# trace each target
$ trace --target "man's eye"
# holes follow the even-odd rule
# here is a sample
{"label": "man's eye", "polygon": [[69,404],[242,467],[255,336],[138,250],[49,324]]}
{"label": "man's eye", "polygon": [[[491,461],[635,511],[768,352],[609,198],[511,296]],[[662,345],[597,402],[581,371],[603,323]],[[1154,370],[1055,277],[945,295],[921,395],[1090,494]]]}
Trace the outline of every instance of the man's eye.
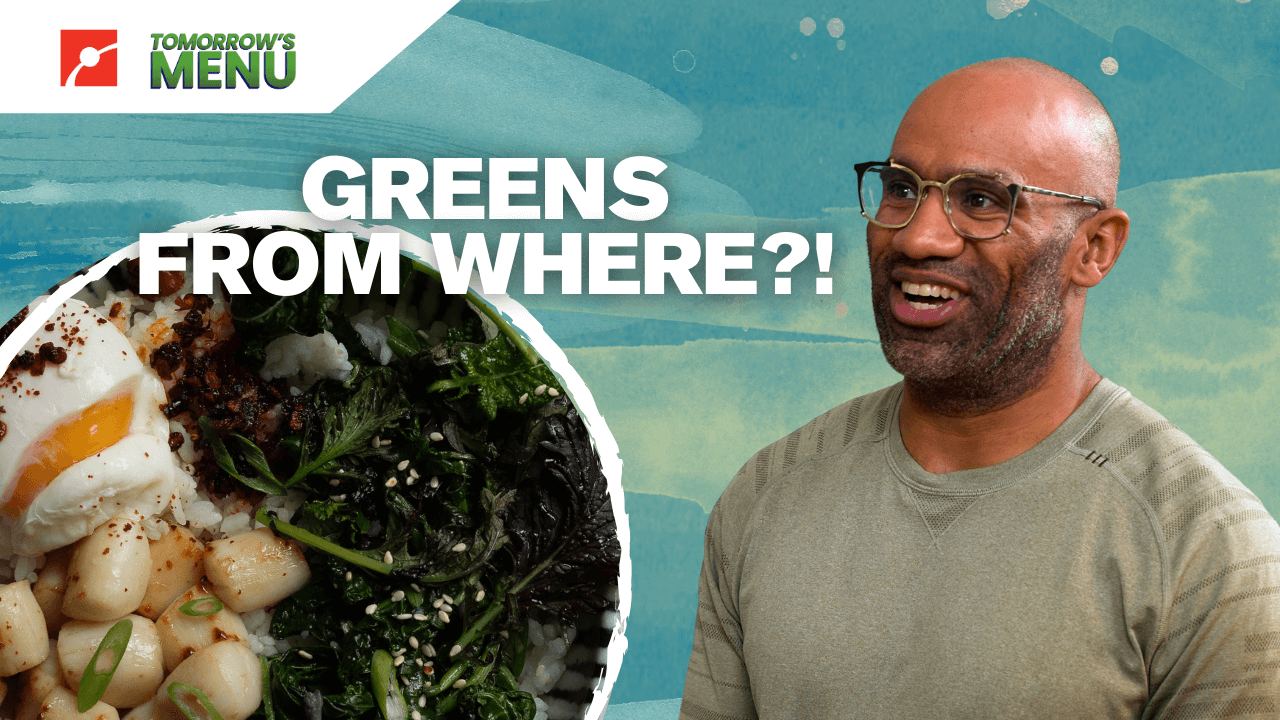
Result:
{"label": "man's eye", "polygon": [[963,204],[970,209],[979,210],[992,210],[1002,208],[1004,204],[997,198],[988,193],[982,191],[972,190],[963,195]]}
{"label": "man's eye", "polygon": [[890,180],[885,182],[884,193],[886,198],[890,198],[902,200],[915,200],[917,191],[913,183],[901,180]]}

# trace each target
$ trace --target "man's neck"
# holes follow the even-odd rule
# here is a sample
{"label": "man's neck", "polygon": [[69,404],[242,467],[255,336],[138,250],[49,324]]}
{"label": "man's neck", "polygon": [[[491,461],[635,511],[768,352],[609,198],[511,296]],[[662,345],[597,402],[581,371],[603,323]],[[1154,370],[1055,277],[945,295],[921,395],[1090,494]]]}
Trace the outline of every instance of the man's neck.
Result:
{"label": "man's neck", "polygon": [[1015,400],[978,415],[960,417],[944,415],[933,411],[923,403],[919,392],[913,394],[910,381],[906,383],[900,419],[900,429],[905,447],[914,459],[928,472],[939,474],[992,466],[1013,458],[1032,448],[1059,427],[1084,401],[1102,377],[1080,355],[1070,361],[1056,364],[1042,381]]}

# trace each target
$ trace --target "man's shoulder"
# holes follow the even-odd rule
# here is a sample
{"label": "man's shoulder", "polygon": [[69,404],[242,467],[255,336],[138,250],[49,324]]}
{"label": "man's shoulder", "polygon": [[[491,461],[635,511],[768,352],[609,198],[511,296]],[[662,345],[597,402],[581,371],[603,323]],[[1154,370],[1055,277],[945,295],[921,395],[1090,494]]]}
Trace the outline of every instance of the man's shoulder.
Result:
{"label": "man's shoulder", "polygon": [[755,453],[739,470],[722,496],[719,504],[729,508],[745,509],[777,478],[787,474],[810,459],[844,451],[856,443],[873,441],[884,436],[901,395],[901,383],[850,400],[826,412],[789,434]]}
{"label": "man's shoulder", "polygon": [[1274,521],[1259,499],[1209,452],[1164,416],[1124,390],[1074,443],[1095,466],[1108,467],[1131,487],[1131,492],[1150,508],[1166,541],[1173,541],[1194,527],[1209,523],[1220,527],[1257,521],[1274,526]]}

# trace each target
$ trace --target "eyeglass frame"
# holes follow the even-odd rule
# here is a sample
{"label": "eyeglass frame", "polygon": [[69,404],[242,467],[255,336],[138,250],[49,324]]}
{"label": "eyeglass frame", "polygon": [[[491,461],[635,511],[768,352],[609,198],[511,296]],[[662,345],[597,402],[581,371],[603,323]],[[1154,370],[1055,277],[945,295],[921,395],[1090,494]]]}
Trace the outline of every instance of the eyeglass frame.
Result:
{"label": "eyeglass frame", "polygon": [[[857,174],[858,193],[861,213],[869,222],[886,229],[900,229],[906,227],[914,218],[922,204],[927,193],[927,188],[931,186],[940,188],[944,210],[950,224],[957,233],[972,240],[990,240],[1010,233],[1012,220],[1016,207],[1019,193],[1023,191],[1080,201],[1097,206],[1100,211],[1106,209],[1105,202],[1095,197],[1069,194],[1028,185],[1022,185],[1015,183],[1005,186],[1011,197],[1010,208],[1005,228],[997,234],[986,237],[978,237],[964,232],[956,224],[952,215],[949,196],[949,189],[952,183],[963,178],[975,177],[999,181],[1003,174],[960,173],[943,182],[925,180],[910,168],[895,162],[892,157],[886,161],[871,161],[855,164],[854,168]],[[867,213],[861,192],[864,175],[872,166],[885,166],[907,172],[918,181],[917,189],[919,193],[912,213],[903,223],[896,225],[889,225],[876,220]]]}

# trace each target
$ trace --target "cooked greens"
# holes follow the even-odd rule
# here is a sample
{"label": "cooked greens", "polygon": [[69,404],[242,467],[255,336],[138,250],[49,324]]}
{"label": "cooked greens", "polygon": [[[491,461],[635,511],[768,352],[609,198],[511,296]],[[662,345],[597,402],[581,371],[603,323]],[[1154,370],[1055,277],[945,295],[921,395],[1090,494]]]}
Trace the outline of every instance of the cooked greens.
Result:
{"label": "cooked greens", "polygon": [[[347,381],[321,380],[305,392],[308,408],[301,431],[286,434],[270,454],[234,432],[219,436],[217,418],[201,419],[202,436],[218,462],[215,470],[265,494],[303,491],[307,501],[287,523],[261,512],[258,519],[309,546],[312,582],[276,607],[271,635],[293,638],[295,647],[265,663],[266,699],[258,717],[399,718],[416,711],[424,718],[533,718],[534,701],[516,686],[526,655],[529,612],[572,626],[580,617],[612,608],[609,591],[617,579],[620,550],[605,478],[586,428],[553,373],[501,317],[478,299],[444,296],[431,270],[403,261],[401,297],[385,304],[374,295],[368,303],[383,310],[391,361],[380,365],[351,322],[351,302],[313,290],[285,299],[258,293],[232,304],[243,363],[260,368],[267,343],[282,334],[332,332],[347,348],[354,368]],[[418,308],[419,330],[397,317],[406,301]],[[277,255],[277,275],[289,277],[289,253]]]}

